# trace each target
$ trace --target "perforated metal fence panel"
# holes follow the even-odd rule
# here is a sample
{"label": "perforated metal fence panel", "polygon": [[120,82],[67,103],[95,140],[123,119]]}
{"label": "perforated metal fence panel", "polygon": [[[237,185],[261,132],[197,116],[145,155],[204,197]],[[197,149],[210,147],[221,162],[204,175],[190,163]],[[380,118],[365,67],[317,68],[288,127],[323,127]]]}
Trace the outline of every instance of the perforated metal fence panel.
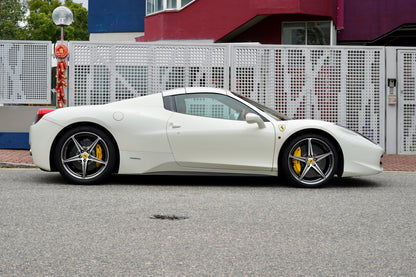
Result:
{"label": "perforated metal fence panel", "polygon": [[357,131],[363,134],[384,147],[385,98],[384,79],[385,74],[384,61],[384,48],[318,47],[320,48],[306,47],[232,46],[231,55],[231,89],[234,91],[293,117],[300,119],[318,119],[338,123]]}
{"label": "perforated metal fence panel", "polygon": [[51,104],[51,42],[39,41],[0,41],[0,103],[9,104]]}
{"label": "perforated metal fence panel", "polygon": [[293,117],[301,119],[307,118],[324,120],[341,124],[363,134],[384,147],[385,126],[385,92],[384,83],[385,75],[384,48],[340,47],[298,47],[220,44],[193,44],[127,43],[122,44],[82,42],[70,42],[70,74],[69,105],[101,104],[186,86],[203,86],[229,89]]}
{"label": "perforated metal fence panel", "polygon": [[398,100],[398,150],[399,154],[416,154],[416,80],[416,50],[398,50],[398,81],[399,85]]}
{"label": "perforated metal fence panel", "polygon": [[223,88],[229,88],[228,70],[229,66],[227,46],[213,45],[188,45],[136,43],[113,44],[109,43],[70,42],[71,64],[69,94],[69,105],[101,104],[159,92],[164,90],[187,86],[192,87],[199,86]]}

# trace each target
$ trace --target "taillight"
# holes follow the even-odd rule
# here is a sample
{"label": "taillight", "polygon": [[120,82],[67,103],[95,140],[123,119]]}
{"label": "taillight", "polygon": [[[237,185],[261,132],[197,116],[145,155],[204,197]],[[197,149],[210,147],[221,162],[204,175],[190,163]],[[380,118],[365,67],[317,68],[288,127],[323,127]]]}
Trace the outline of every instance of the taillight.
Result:
{"label": "taillight", "polygon": [[45,109],[40,109],[38,110],[36,118],[35,123],[39,121],[43,116],[55,110],[54,108],[43,108]]}

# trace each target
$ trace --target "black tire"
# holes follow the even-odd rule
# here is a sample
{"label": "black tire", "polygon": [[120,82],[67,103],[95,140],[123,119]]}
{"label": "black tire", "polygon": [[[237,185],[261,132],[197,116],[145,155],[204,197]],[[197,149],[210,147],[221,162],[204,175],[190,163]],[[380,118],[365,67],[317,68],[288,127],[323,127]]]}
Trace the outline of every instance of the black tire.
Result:
{"label": "black tire", "polygon": [[333,178],[334,173],[337,171],[338,155],[336,148],[331,140],[324,136],[311,133],[296,136],[283,150],[279,163],[280,171],[291,184],[301,187],[305,187],[312,188],[321,187]]}
{"label": "black tire", "polygon": [[93,184],[100,183],[112,173],[116,162],[116,149],[113,141],[107,133],[98,128],[90,126],[81,126],[67,131],[58,139],[54,155],[54,159],[58,170],[64,178],[73,183],[80,184]]}

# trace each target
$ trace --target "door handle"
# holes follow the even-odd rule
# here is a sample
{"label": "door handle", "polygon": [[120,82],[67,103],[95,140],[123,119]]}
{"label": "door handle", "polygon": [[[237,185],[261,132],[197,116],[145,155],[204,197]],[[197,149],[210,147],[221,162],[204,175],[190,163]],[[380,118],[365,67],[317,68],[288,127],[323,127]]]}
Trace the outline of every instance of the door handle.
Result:
{"label": "door handle", "polygon": [[174,129],[181,128],[181,126],[179,125],[173,124],[175,123],[170,123],[171,127]]}

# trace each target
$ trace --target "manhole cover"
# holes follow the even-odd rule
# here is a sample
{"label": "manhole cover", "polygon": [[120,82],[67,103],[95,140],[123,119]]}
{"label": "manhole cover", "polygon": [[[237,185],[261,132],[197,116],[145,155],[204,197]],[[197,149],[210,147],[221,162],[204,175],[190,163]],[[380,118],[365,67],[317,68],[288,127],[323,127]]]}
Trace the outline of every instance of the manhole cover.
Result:
{"label": "manhole cover", "polygon": [[170,215],[154,215],[150,217],[151,219],[166,220],[182,220],[190,218],[188,217],[182,216]]}

